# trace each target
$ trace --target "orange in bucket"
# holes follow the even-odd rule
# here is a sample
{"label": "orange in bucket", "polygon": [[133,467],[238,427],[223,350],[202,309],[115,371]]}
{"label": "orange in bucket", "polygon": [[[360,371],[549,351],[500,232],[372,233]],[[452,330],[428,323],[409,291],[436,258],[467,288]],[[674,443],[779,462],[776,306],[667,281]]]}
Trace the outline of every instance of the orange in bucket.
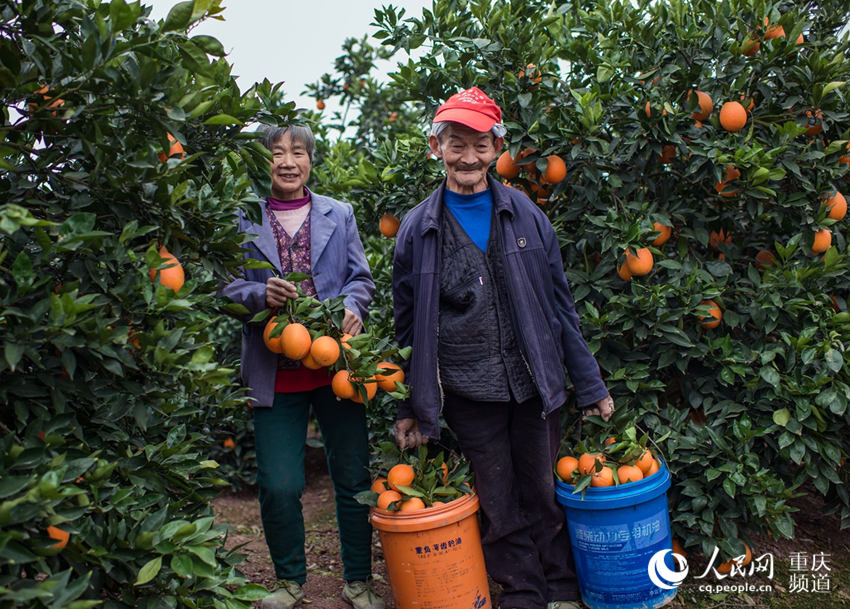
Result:
{"label": "orange in bucket", "polygon": [[466,495],[451,502],[415,512],[394,513],[373,509],[370,517],[373,527],[378,530],[384,552],[386,565],[396,609],[456,609],[462,607],[492,609],[477,517],[479,502],[476,495]]}

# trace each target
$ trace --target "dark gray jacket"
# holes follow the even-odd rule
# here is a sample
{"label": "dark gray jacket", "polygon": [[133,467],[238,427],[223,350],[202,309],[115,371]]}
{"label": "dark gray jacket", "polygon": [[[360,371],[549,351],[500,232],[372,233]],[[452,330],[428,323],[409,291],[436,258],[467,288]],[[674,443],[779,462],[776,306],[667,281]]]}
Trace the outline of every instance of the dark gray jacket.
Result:
{"label": "dark gray jacket", "polygon": [[[573,299],[565,277],[557,237],[546,215],[522,192],[505,186],[488,176],[496,216],[504,237],[504,268],[510,307],[521,346],[543,405],[543,416],[560,407],[566,400],[566,367],[575,388],[577,403],[580,407],[591,405],[609,395],[598,367],[581,333]],[[398,418],[417,418],[421,433],[436,439],[440,434],[438,418],[444,401],[439,379],[437,354],[440,269],[440,216],[443,206],[444,182],[435,192],[405,215],[397,236],[393,275],[394,310],[397,340],[400,346],[413,346],[412,356],[406,366],[406,381],[411,387],[411,397],[399,407]]]}

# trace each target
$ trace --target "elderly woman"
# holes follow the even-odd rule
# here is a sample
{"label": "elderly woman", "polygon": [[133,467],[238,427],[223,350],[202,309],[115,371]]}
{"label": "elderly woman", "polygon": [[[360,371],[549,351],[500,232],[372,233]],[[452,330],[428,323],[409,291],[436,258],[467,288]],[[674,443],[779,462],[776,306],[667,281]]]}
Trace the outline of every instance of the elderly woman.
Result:
{"label": "elderly woman", "polygon": [[[327,369],[312,370],[267,349],[263,339],[264,324],[244,323],[242,337],[242,376],[253,402],[258,489],[263,527],[278,582],[277,589],[261,603],[265,609],[290,609],[304,597],[302,586],[306,582],[305,536],[301,500],[305,479],[303,459],[309,413],[312,408],[321,430],[334,489],[345,583],[342,596],[357,609],[380,609],[385,605],[369,584],[371,565],[371,531],[367,507],[356,502],[353,496],[370,487],[365,406],[349,401],[342,405],[333,394]],[[312,192],[306,188],[316,141],[305,125],[279,128],[265,128],[265,144],[271,153],[271,195],[262,205],[262,222],[256,225],[240,214],[238,222],[239,231],[257,236],[245,246],[247,258],[269,262],[275,269],[245,269],[243,275],[222,288],[223,296],[245,306],[252,315],[267,307],[281,307],[297,296],[296,285],[281,278],[294,271],[311,275],[299,285],[304,293],[323,299],[345,295],[344,332],[359,333],[375,288],[365,256],[351,205]]]}

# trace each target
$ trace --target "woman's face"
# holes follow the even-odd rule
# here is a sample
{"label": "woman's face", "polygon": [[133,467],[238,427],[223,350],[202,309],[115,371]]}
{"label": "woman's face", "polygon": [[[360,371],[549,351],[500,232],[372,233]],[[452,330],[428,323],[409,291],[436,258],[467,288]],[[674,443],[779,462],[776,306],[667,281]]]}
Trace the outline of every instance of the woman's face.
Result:
{"label": "woman's face", "polygon": [[281,200],[291,200],[300,198],[306,195],[304,187],[308,180],[311,168],[311,161],[305,145],[301,142],[292,140],[290,132],[287,131],[272,147],[272,159],[270,165],[272,186],[271,193],[274,198]]}

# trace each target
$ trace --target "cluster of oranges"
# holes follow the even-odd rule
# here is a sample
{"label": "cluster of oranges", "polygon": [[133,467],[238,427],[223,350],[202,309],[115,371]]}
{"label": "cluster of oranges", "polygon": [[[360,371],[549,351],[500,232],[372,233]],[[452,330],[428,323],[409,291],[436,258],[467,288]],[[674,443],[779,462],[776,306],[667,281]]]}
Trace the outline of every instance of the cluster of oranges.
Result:
{"label": "cluster of oranges", "polygon": [[[649,449],[644,448],[636,457],[624,459],[619,463],[608,456],[604,451],[596,452],[591,451],[585,452],[578,457],[571,455],[564,456],[557,461],[555,471],[561,481],[568,483],[576,483],[582,476],[590,476],[590,487],[606,487],[640,481],[658,472],[660,468],[659,462]],[[606,442],[606,447],[615,443],[615,438],[611,437]],[[628,451],[627,455],[634,451]]]}
{"label": "cluster of oranges", "polygon": [[[349,334],[343,332],[339,338],[331,335],[321,335],[314,337],[303,323],[287,322],[281,317],[273,317],[266,324],[263,335],[266,347],[274,353],[281,354],[290,359],[300,361],[304,367],[313,370],[332,367],[338,364],[349,365],[342,353],[351,349],[348,341],[354,338]],[[400,366],[392,362],[384,361],[377,364],[378,372],[365,377],[345,367],[335,372],[331,384],[332,391],[341,399],[349,399],[358,403],[363,403],[374,398],[379,388],[388,391],[397,391],[396,383],[404,383],[404,373]],[[283,325],[282,330],[277,331],[278,325]]]}
{"label": "cluster of oranges", "polygon": [[508,150],[504,151],[496,161],[496,171],[505,181],[505,185],[510,185],[508,181],[516,179],[525,168],[529,179],[529,196],[536,199],[538,204],[546,204],[551,194],[551,186],[560,183],[566,178],[567,170],[566,164],[560,156],[554,154],[546,156],[546,167],[542,174],[538,170],[535,162],[519,163],[524,159],[536,153],[534,148],[526,148],[518,153],[515,159]]}

